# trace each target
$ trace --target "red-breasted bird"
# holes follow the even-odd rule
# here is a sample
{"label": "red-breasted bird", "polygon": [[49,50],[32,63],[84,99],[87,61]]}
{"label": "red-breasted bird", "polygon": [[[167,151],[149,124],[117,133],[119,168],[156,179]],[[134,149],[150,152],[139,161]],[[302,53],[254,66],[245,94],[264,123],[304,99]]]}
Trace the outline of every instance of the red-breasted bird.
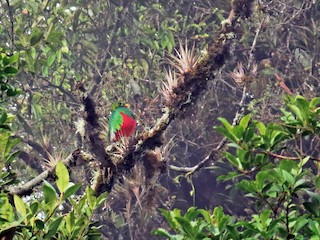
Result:
{"label": "red-breasted bird", "polygon": [[115,104],[111,107],[112,111],[111,115],[109,119],[108,136],[109,141],[117,141],[122,137],[128,137],[134,134],[137,122],[134,117],[133,112],[129,109],[127,104],[123,105],[125,104],[117,103],[119,104]]}

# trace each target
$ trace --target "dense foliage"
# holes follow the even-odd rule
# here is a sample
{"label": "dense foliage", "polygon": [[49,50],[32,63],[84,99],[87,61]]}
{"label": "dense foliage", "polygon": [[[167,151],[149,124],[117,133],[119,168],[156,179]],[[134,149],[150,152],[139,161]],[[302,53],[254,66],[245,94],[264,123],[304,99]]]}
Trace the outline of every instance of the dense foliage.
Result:
{"label": "dense foliage", "polygon": [[213,212],[202,209],[189,208],[183,216],[178,208],[172,211],[161,210],[175,234],[171,234],[163,229],[159,229],[153,233],[164,236],[168,239],[308,239],[319,239],[320,233],[320,195],[319,157],[307,149],[312,149],[312,145],[319,137],[320,98],[314,98],[308,101],[300,95],[296,97],[288,97],[286,107],[282,109],[283,114],[282,121],[277,123],[271,123],[266,125],[260,121],[252,120],[249,114],[241,119],[238,125],[233,126],[224,119],[219,119],[224,125],[216,128],[228,139],[229,150],[224,153],[233,170],[218,178],[224,181],[233,180],[237,188],[245,193],[243,200],[249,216],[245,218],[239,218],[224,214],[221,207],[215,207]]}
{"label": "dense foliage", "polygon": [[[0,137],[0,237],[19,239],[88,239],[97,238],[120,239],[161,239],[160,235],[172,239],[265,239],[302,238],[318,239],[319,233],[319,116],[319,65],[320,1],[297,0],[255,1],[251,0],[215,1],[200,0],[194,1],[129,0],[117,1],[28,1],[0,1]],[[138,121],[137,133],[132,139],[115,144],[107,141],[107,121],[112,104],[119,100],[129,103]]]}

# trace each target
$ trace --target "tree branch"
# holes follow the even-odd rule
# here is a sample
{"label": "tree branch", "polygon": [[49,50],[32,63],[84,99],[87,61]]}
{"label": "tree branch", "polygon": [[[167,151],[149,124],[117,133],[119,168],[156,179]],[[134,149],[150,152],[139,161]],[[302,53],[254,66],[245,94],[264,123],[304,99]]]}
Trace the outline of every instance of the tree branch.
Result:
{"label": "tree branch", "polygon": [[[33,188],[42,183],[43,180],[48,178],[51,173],[55,170],[55,166],[54,166],[49,169],[44,171],[36,177],[27,182],[22,185],[18,186],[9,187],[7,190],[12,196],[14,194],[19,195],[27,195]],[[79,150],[75,150],[74,152],[70,154],[67,158],[63,160],[63,163],[67,166],[69,166],[71,162],[75,162],[77,158],[81,155],[81,152]]]}

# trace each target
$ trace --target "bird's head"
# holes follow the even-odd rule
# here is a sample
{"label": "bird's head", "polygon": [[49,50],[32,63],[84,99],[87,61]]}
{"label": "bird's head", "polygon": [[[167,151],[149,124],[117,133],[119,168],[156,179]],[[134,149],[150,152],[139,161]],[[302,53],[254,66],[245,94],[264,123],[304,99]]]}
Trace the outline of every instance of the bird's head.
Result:
{"label": "bird's head", "polygon": [[127,103],[125,103],[121,101],[120,101],[113,103],[111,106],[111,111],[113,111],[118,108],[120,107],[124,107],[128,108],[131,106]]}

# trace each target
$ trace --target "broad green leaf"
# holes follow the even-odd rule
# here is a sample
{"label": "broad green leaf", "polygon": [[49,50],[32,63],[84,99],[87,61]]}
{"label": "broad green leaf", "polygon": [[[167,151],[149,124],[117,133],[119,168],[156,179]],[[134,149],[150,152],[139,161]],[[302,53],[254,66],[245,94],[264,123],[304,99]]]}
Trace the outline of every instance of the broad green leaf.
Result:
{"label": "broad green leaf", "polygon": [[13,64],[17,62],[18,62],[19,58],[19,54],[15,53],[17,54],[15,54],[10,57],[9,58],[8,64]]}
{"label": "broad green leaf", "polygon": [[243,167],[241,162],[239,158],[238,157],[233,155],[228,152],[226,152],[226,156],[229,162],[237,168],[237,169],[242,170],[243,170]]}
{"label": "broad green leaf", "polygon": [[309,111],[309,104],[307,100],[302,96],[297,95],[295,101],[296,99],[296,105],[300,108],[302,112],[308,113]]}
{"label": "broad green leaf", "polygon": [[320,204],[315,202],[304,202],[303,204],[306,210],[310,212],[312,214],[318,217],[320,217]]}
{"label": "broad green leaf", "polygon": [[243,137],[244,129],[241,127],[243,126],[237,125],[235,126],[234,126],[231,133],[237,138],[235,139],[242,139]]}
{"label": "broad green leaf", "polygon": [[183,233],[185,233],[186,237],[188,237],[192,239],[194,237],[194,233],[193,228],[191,225],[190,221],[183,217],[178,217],[178,216],[175,218],[178,223],[180,224],[180,228]]}
{"label": "broad green leaf", "polygon": [[96,208],[96,196],[95,198],[93,190],[91,189],[92,188],[88,186],[87,188],[86,186],[86,194],[88,205],[92,211],[93,210]]}
{"label": "broad green leaf", "polygon": [[56,56],[56,54],[55,53],[51,53],[48,58],[47,63],[48,66],[51,67],[55,60]]}
{"label": "broad green leaf", "polygon": [[310,107],[310,109],[314,109],[316,107],[320,104],[320,98],[318,97],[314,98],[310,101],[309,105]]}
{"label": "broad green leaf", "polygon": [[26,207],[23,201],[18,195],[14,195],[14,201],[15,207],[17,211],[22,217],[26,217]]}
{"label": "broad green leaf", "polygon": [[217,126],[215,127],[214,127],[218,132],[222,134],[231,141],[236,143],[240,140],[238,139],[229,131],[225,128],[221,126]]}
{"label": "broad green leaf", "polygon": [[48,77],[49,75],[49,67],[47,66],[43,66],[42,69],[42,73],[44,77]]}
{"label": "broad green leaf", "polygon": [[254,183],[253,185],[250,181],[246,180],[242,180],[242,181],[236,184],[236,186],[246,192],[255,194],[256,192],[256,188],[254,187]]}
{"label": "broad green leaf", "polygon": [[68,197],[72,195],[79,189],[80,189],[81,185],[82,184],[74,184],[70,186],[64,191],[63,200],[64,198],[64,200],[68,198]]}
{"label": "broad green leaf", "polygon": [[197,209],[194,207],[190,207],[185,214],[184,217],[185,218],[190,221],[194,220],[198,214],[199,214]]}
{"label": "broad green leaf", "polygon": [[56,169],[56,176],[59,178],[56,181],[57,186],[61,194],[62,193],[67,189],[67,188],[69,184],[69,173],[66,167],[61,160],[57,162]]}
{"label": "broad green leaf", "polygon": [[7,112],[3,111],[0,116],[0,124],[5,124],[7,120],[8,116]]}
{"label": "broad green leaf", "polygon": [[314,221],[316,220],[309,219],[309,223],[308,225],[311,230],[312,231],[314,235],[320,236],[320,225],[319,221]]}
{"label": "broad green leaf", "polygon": [[220,207],[215,207],[213,211],[214,219],[219,223],[221,220],[224,214],[223,211],[222,207],[218,206]]}
{"label": "broad green leaf", "polygon": [[305,120],[301,112],[301,111],[296,105],[288,104],[288,106],[290,109],[295,115],[300,122],[302,125],[304,121]]}
{"label": "broad green leaf", "polygon": [[31,203],[30,208],[32,216],[35,216],[38,212],[39,207],[40,205],[38,201],[35,201]]}
{"label": "broad green leaf", "polygon": [[142,67],[144,71],[145,77],[148,75],[149,71],[149,63],[144,58],[140,58],[142,59],[139,59],[140,64]]}
{"label": "broad green leaf", "polygon": [[261,135],[266,135],[266,131],[267,127],[261,122],[257,122],[255,125],[259,131]]}
{"label": "broad green leaf", "polygon": [[303,216],[301,216],[301,217],[294,226],[294,231],[297,232],[304,227],[305,227],[305,225],[309,222],[308,219]]}
{"label": "broad green leaf", "polygon": [[168,239],[176,239],[176,236],[172,235],[166,230],[162,228],[158,228],[157,230],[152,231],[153,236],[154,235],[157,235],[165,237]]}
{"label": "broad green leaf", "polygon": [[32,30],[30,42],[30,45],[33,46],[40,42],[40,40],[41,40],[43,36],[43,32],[38,28],[34,27]]}
{"label": "broad green leaf", "polygon": [[11,134],[9,131],[3,131],[5,132],[0,132],[0,153],[1,155],[0,158],[3,162],[6,156],[8,147],[7,146],[9,145]]}
{"label": "broad green leaf", "polygon": [[282,174],[284,178],[284,180],[288,182],[290,185],[294,184],[295,180],[295,179],[290,173],[285,170],[282,170]]}
{"label": "broad green leaf", "polygon": [[240,126],[245,130],[248,126],[248,124],[251,119],[251,114],[248,114],[242,118],[239,123]]}
{"label": "broad green leaf", "polygon": [[45,226],[44,222],[38,219],[35,221],[35,225],[38,230],[43,230]]}
{"label": "broad green leaf", "polygon": [[56,30],[54,30],[50,32],[46,40],[51,43],[61,43],[62,38],[64,34],[63,32]]}
{"label": "broad green leaf", "polygon": [[57,199],[57,193],[55,189],[48,181],[44,180],[43,189],[43,191],[45,203],[52,203],[52,204],[56,203]]}
{"label": "broad green leaf", "polygon": [[171,228],[176,230],[178,228],[178,224],[176,220],[175,219],[176,216],[181,216],[181,210],[177,209],[175,209],[171,211],[166,210],[164,209],[160,209],[161,214],[165,217]]}
{"label": "broad green leaf", "polygon": [[270,216],[272,212],[272,210],[268,209],[266,210],[265,210],[261,213],[260,218],[262,225],[263,223],[263,228],[266,229],[271,222],[273,220],[270,217]]}
{"label": "broad green leaf", "polygon": [[101,194],[97,197],[97,206],[101,206],[99,205],[102,204],[107,198],[108,193],[106,192],[105,192]]}
{"label": "broad green leaf", "polygon": [[219,117],[218,120],[223,124],[227,131],[232,132],[233,128],[231,124],[224,118]]}
{"label": "broad green leaf", "polygon": [[4,69],[4,73],[8,76],[16,75],[16,74],[18,71],[18,69],[14,67],[10,66],[9,66]]}
{"label": "broad green leaf", "polygon": [[255,185],[256,185],[258,190],[261,191],[263,190],[261,189],[263,189],[265,185],[265,181],[268,179],[270,179],[269,177],[270,173],[271,172],[267,170],[265,171],[260,171],[256,176]]}
{"label": "broad green leaf", "polygon": [[52,238],[57,232],[57,230],[63,218],[63,216],[61,216],[59,217],[49,225],[49,231],[44,235],[44,239],[52,239]]}
{"label": "broad green leaf", "polygon": [[208,210],[200,209],[198,209],[198,212],[203,216],[207,223],[212,224],[212,221],[210,213]]}

